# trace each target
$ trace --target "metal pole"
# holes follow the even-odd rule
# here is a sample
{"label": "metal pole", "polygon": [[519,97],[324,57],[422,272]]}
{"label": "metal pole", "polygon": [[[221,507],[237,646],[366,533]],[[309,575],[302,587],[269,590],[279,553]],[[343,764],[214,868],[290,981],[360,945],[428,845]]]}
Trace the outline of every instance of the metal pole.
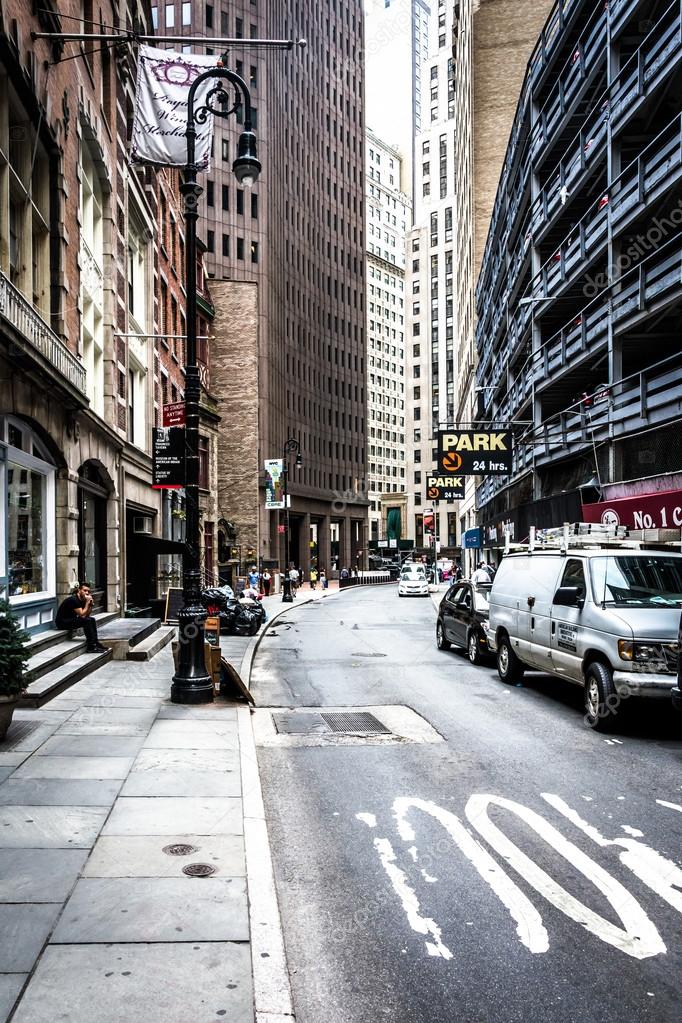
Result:
{"label": "metal pole", "polygon": [[201,388],[197,358],[196,262],[197,258],[196,231],[198,215],[198,201],[203,190],[197,182],[197,169],[195,157],[196,127],[194,116],[195,82],[189,91],[187,125],[187,165],[181,191],[183,196],[186,227],[186,295],[187,334],[185,360],[186,460],[186,540],[183,555],[183,607],[179,613],[179,649],[178,666],[171,688],[171,699],[173,703],[192,704],[212,702],[214,697],[213,681],[206,669],[204,649],[204,626],[207,614],[200,601],[199,453],[199,407]]}
{"label": "metal pole", "polygon": [[285,559],[282,602],[293,602],[293,596],[291,590],[291,581],[289,573],[290,547],[289,541],[290,523],[289,505],[288,484],[288,458],[289,450],[288,444],[284,446],[283,455],[283,489],[285,509]]}

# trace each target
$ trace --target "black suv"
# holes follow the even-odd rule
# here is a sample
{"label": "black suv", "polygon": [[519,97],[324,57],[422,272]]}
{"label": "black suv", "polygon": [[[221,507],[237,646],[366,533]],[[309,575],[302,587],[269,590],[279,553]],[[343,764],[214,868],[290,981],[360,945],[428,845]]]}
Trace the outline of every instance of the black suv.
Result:
{"label": "black suv", "polygon": [[453,645],[466,649],[471,664],[478,664],[484,658],[490,656],[486,636],[489,613],[488,598],[490,586],[473,585],[469,582],[460,582],[452,585],[443,598],[439,608],[436,630],[436,640],[439,650],[448,650]]}

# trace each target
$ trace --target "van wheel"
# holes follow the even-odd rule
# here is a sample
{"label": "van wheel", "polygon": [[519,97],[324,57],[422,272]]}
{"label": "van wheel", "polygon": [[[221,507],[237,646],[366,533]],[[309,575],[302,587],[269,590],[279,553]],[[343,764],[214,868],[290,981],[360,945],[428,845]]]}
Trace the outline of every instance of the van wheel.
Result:
{"label": "van wheel", "polygon": [[450,642],[446,639],[443,626],[441,621],[438,621],[436,631],[436,637],[437,647],[439,650],[448,651],[451,647]]}
{"label": "van wheel", "polygon": [[505,635],[498,641],[497,660],[498,673],[501,680],[506,683],[511,684],[518,682],[522,679],[524,672],[524,666],[512,649],[509,637]]}
{"label": "van wheel", "polygon": [[481,661],[480,644],[479,635],[474,629],[469,634],[467,647],[468,659],[472,665],[478,665]]}
{"label": "van wheel", "polygon": [[617,718],[620,699],[616,691],[610,669],[600,662],[594,662],[588,666],[585,676],[585,722],[596,731],[607,732],[614,726]]}

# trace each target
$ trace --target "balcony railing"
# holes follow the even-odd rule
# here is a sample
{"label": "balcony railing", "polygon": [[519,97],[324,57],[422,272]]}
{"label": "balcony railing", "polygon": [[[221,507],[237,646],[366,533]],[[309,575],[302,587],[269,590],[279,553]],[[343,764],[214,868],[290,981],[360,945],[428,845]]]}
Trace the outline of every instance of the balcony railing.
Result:
{"label": "balcony railing", "polygon": [[675,185],[682,175],[682,116],[678,115],[654,140],[608,187],[585,216],[574,228],[532,281],[528,294],[535,297],[550,298],[559,293],[564,285],[576,277],[582,267],[594,259],[606,246],[610,231],[614,234],[623,230],[635,214],[658,195]]}
{"label": "balcony railing", "polygon": [[608,125],[614,132],[632,115],[640,104],[655,90],[662,78],[668,75],[682,59],[682,0],[675,0],[611,84],[600,107],[591,114],[551,175],[533,204],[532,230],[535,240],[549,224],[563,204],[565,195],[579,190],[586,174],[605,147]]}
{"label": "balcony railing", "polygon": [[69,350],[21,293],[15,287],[1,270],[0,272],[0,317],[11,325],[14,329],[52,367],[75,388],[84,394],[86,390],[85,366]]}
{"label": "balcony railing", "polygon": [[[677,235],[628,273],[616,281],[582,309],[574,319],[544,343],[540,349],[531,353],[517,374],[515,383],[506,395],[496,415],[510,422],[526,402],[533,385],[537,388],[558,375],[568,365],[572,365],[607,345],[610,325],[614,334],[622,333],[633,319],[653,308],[661,309],[682,295],[682,237]],[[493,404],[493,390],[500,382],[519,341],[526,332],[531,314],[529,306],[520,306],[512,320],[510,332],[487,374],[486,369],[493,350],[487,348],[478,368],[477,379],[485,388],[485,414],[491,413]]]}
{"label": "balcony railing", "polygon": [[618,439],[645,429],[679,421],[682,408],[682,357],[679,353],[597,391],[588,407],[583,400],[548,420],[539,427],[529,429],[515,443],[511,477],[489,477],[477,489],[477,505],[479,509],[533,466],[545,465],[561,457],[582,452],[609,439]]}
{"label": "balcony railing", "polygon": [[606,58],[607,24],[607,8],[600,8],[582,35],[572,55],[562,69],[556,82],[531,132],[530,139],[530,149],[531,157],[534,161],[541,149],[547,145],[576,100],[582,87],[592,76],[599,65],[605,64]]}

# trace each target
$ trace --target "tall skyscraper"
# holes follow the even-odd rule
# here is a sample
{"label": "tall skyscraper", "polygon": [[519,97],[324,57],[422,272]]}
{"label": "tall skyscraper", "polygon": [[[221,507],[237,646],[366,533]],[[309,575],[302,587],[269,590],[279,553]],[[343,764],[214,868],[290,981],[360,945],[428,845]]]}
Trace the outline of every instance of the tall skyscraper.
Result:
{"label": "tall skyscraper", "polygon": [[413,193],[413,157],[415,136],[421,130],[423,117],[428,107],[428,97],[423,90],[422,74],[429,47],[429,31],[432,3],[425,0],[365,0],[366,121],[369,128],[378,133],[388,144],[397,147],[403,158],[401,189],[409,195]]}
{"label": "tall skyscraper", "polygon": [[[408,372],[408,440],[409,506],[410,536],[422,542],[422,510],[426,505],[425,478],[435,467],[435,438],[439,427],[470,425],[478,416],[475,345],[475,290],[500,174],[528,59],[537,41],[553,0],[463,0],[455,5],[438,0],[438,23],[432,27],[432,54],[427,65],[431,94],[430,122],[417,139],[416,162],[415,228],[410,240],[412,258],[408,260],[408,328],[412,341]],[[444,548],[457,549],[464,529],[475,524],[475,478],[467,478],[465,501],[434,507],[438,537]]]}
{"label": "tall skyscraper", "polygon": [[[290,467],[291,521],[290,554],[306,570],[312,559],[328,570],[336,563],[355,564],[366,547],[365,448],[366,430],[363,181],[364,144],[363,65],[356,47],[363,31],[362,0],[342,0],[323,6],[310,0],[280,0],[258,4],[245,0],[217,5],[176,3],[157,8],[158,29],[172,31],[167,15],[186,34],[244,39],[228,51],[229,64],[245,78],[251,90],[263,173],[253,191],[240,190],[231,172],[240,125],[233,118],[216,124],[212,170],[204,177],[203,228],[215,307],[214,385],[223,418],[218,486],[225,551],[249,560],[259,558],[284,565],[284,537],[277,513],[265,511],[264,459],[280,458],[290,436],[301,443],[302,468]],[[309,45],[288,52],[258,49],[248,44],[255,38],[306,38]]]}
{"label": "tall skyscraper", "polygon": [[403,517],[406,483],[405,415],[405,297],[404,292],[406,235],[411,219],[411,202],[400,189],[402,161],[398,150],[388,145],[372,132],[367,130],[365,148],[366,169],[367,313],[368,453],[367,457],[370,536],[372,540],[383,538],[382,522],[390,509],[397,508]]}

